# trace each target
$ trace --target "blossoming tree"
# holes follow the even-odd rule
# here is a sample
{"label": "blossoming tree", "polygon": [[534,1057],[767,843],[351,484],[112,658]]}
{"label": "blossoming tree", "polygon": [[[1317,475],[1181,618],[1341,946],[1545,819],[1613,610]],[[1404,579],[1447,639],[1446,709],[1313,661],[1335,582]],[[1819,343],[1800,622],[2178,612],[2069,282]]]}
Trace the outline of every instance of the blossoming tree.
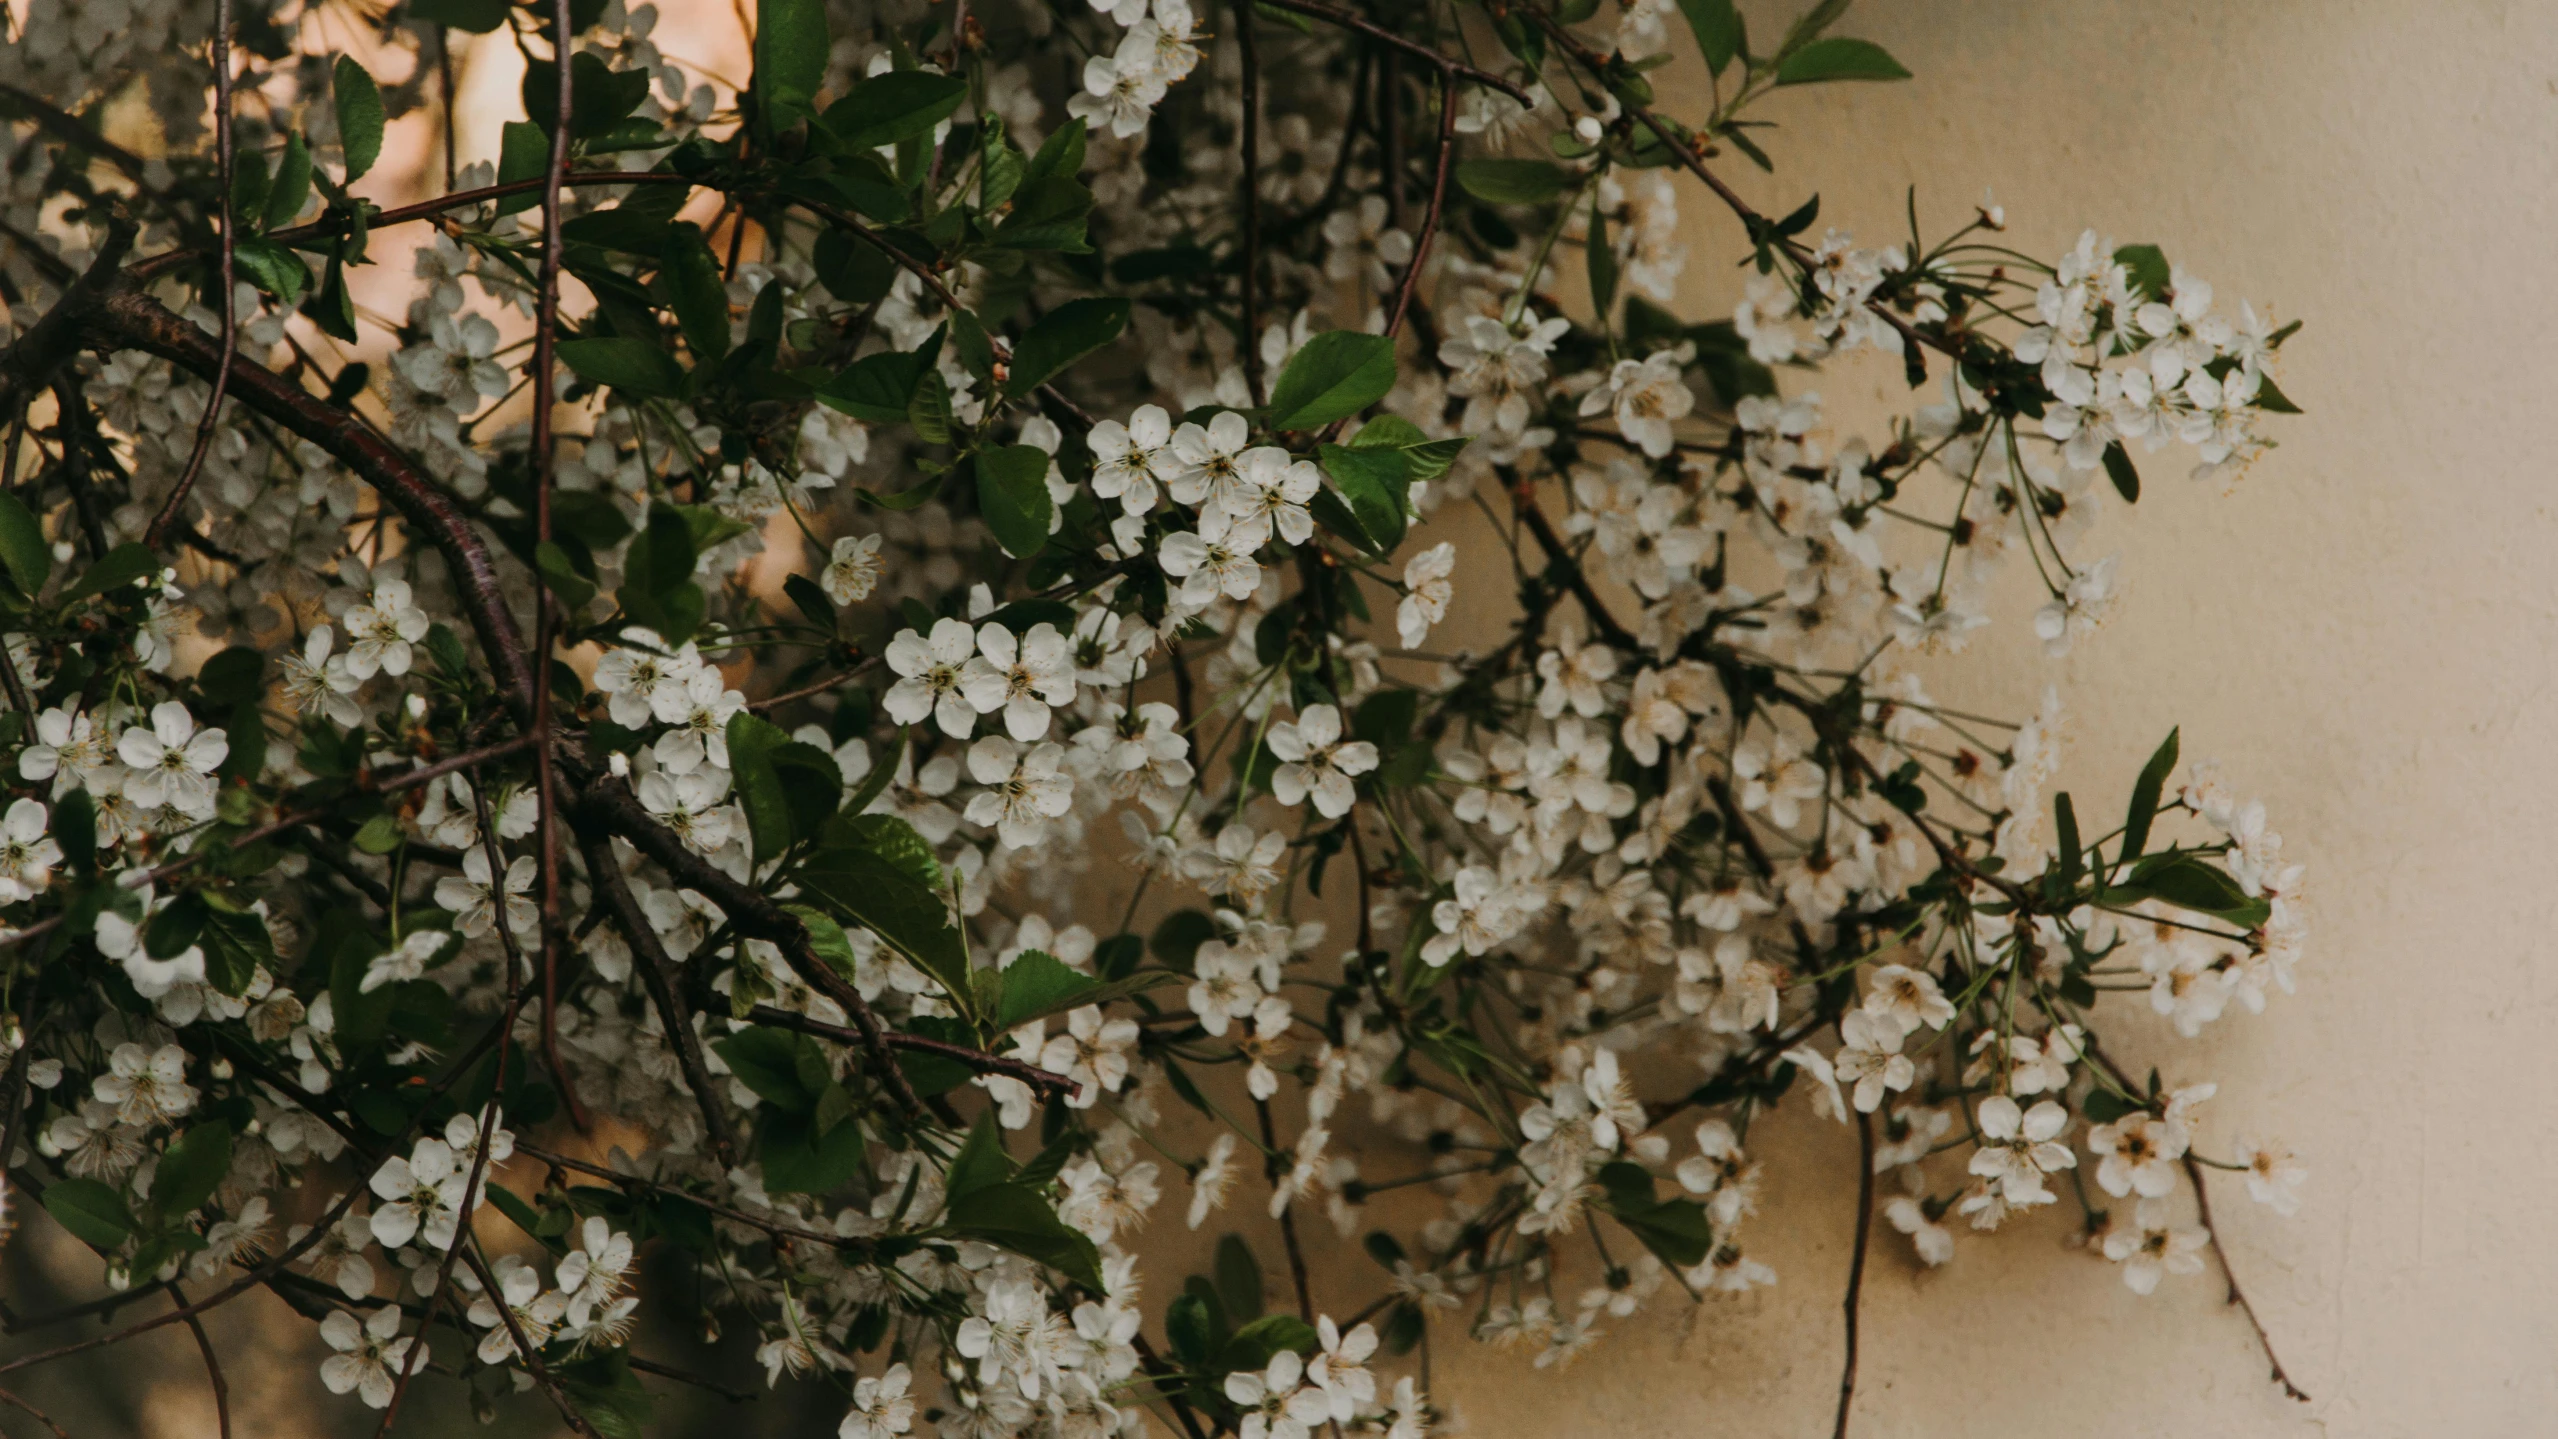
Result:
{"label": "blossoming tree", "polygon": [[[2000,571],[2041,587],[2033,635],[2056,656],[2087,638],[2120,587],[2088,533],[2170,467],[2230,478],[2266,449],[2282,329],[2145,245],[2086,236],[2053,261],[2008,247],[1999,208],[1880,247],[1744,204],[1722,173],[1774,161],[1761,101],[1792,86],[1907,78],[1827,0],[1770,38],[1718,0],[1506,4],[762,0],[742,91],[669,60],[628,0],[406,0],[346,56],[346,8],[300,0],[33,0],[0,58],[0,428],[3,1134],[13,1208],[95,1250],[113,1308],[162,1289],[170,1301],[0,1362],[0,1378],[267,1291],[314,1324],[325,1389],[396,1416],[419,1383],[545,1406],[578,1433],[636,1434],[670,1366],[632,1351],[651,1311],[756,1333],[766,1381],[831,1387],[844,1435],[1428,1433],[1417,1348],[1474,1338],[1564,1360],[1637,1311],[1775,1282],[1744,1244],[1758,1204],[1752,1125],[1782,1103],[1851,1125],[1861,1141],[1841,1430],[1853,1401],[1855,1287],[1878,1219],[1939,1265],[1974,1231],[2065,1199],[2135,1291],[2204,1266],[2213,1167],[2287,1211],[2302,1173],[2279,1146],[2199,1143],[2208,1082],[2171,1082],[2103,1040],[2109,1015],[2152,1008],[2185,1035],[2292,986],[2302,883],[2263,812],[2166,740],[2101,819],[2058,792],[2059,701],[2018,724],[1938,704],[1929,663],[1978,639]],[[469,35],[522,56],[521,102],[492,163],[458,165],[452,53]],[[1811,384],[1829,366],[1906,374],[1913,406],[1870,439],[1832,433]],[[409,115],[443,163],[430,199],[389,207],[357,192]],[[1144,1273],[1148,1238],[1258,1210],[1200,1277]],[[1691,244],[1751,267],[1726,317],[1676,305]]]}

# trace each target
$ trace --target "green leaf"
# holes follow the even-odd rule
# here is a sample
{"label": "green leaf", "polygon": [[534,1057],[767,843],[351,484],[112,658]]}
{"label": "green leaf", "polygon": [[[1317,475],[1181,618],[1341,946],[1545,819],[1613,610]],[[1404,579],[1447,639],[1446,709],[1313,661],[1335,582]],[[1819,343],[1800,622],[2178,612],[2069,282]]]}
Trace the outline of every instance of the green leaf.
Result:
{"label": "green leaf", "polygon": [[50,574],[52,562],[51,549],[42,532],[41,523],[14,494],[0,490],[0,565],[19,593],[31,599],[39,595]]}
{"label": "green leaf", "polygon": [[759,865],[781,854],[794,839],[795,825],[781,775],[772,761],[773,752],[792,742],[787,732],[742,708],[727,721],[726,738],[736,791],[748,818],[755,862]]}
{"label": "green leaf", "polygon": [[854,417],[876,423],[894,423],[906,420],[920,379],[931,367],[933,361],[923,352],[887,351],[860,359],[819,389],[819,398],[829,406]]}
{"label": "green leaf", "polygon": [[893,814],[862,814],[857,811],[827,825],[821,840],[827,848],[857,851],[881,859],[920,888],[937,895],[945,889],[947,879],[930,845],[909,822]]}
{"label": "green leaf", "polygon": [[2146,243],[2120,246],[2114,253],[2114,260],[2125,267],[2128,275],[2128,287],[2142,301],[2158,300],[2164,296],[2172,283],[2173,267],[2158,245]]}
{"label": "green leaf", "polygon": [[1432,440],[1410,421],[1395,415],[1379,415],[1367,423],[1347,442],[1352,449],[1391,449],[1401,451],[1409,470],[1408,479],[1422,481],[1436,479],[1448,471],[1470,441],[1463,436]]}
{"label": "green leaf", "polygon": [[1454,172],[1459,186],[1475,198],[1497,204],[1537,205],[1551,201],[1573,185],[1575,178],[1570,171],[1549,161],[1524,159],[1473,159],[1460,162]]}
{"label": "green leaf", "polygon": [[1909,79],[1911,74],[1883,48],[1871,42],[1844,37],[1833,37],[1809,42],[1786,57],[1777,67],[1776,84],[1789,85],[1838,81],[1883,81]]}
{"label": "green leaf", "polygon": [[752,88],[765,106],[767,124],[774,130],[785,128],[794,118],[813,113],[816,94],[824,81],[831,43],[824,0],[758,0]]}
{"label": "green leaf", "polygon": [[984,1241],[1042,1263],[1096,1293],[1104,1289],[1097,1252],[1088,1237],[1064,1224],[1045,1200],[1028,1188],[1008,1182],[983,1187],[949,1202],[943,1227],[956,1234]]}
{"label": "green leaf", "polygon": [[1073,118],[1049,137],[1027,163],[1022,180],[1024,184],[1037,180],[1062,178],[1075,179],[1084,167],[1087,148],[1087,125],[1081,118]]}
{"label": "green leaf", "polygon": [[[821,122],[845,149],[860,151],[928,136],[965,101],[968,89],[965,77],[904,70],[884,73],[858,82],[846,96],[827,108]],[[821,44],[813,59],[822,72],[827,52]],[[805,0],[815,6],[820,0]]]}
{"label": "green leaf", "polygon": [[276,962],[271,936],[262,917],[228,904],[220,896],[208,893],[209,906],[200,936],[208,979],[221,993],[235,997],[245,994],[260,967],[272,969]]}
{"label": "green leaf", "polygon": [[2126,819],[2117,863],[2127,863],[2141,857],[2167,780],[2178,762],[2180,730],[2173,730],[2145,765],[2135,784]]}
{"label": "green leaf", "polygon": [[982,450],[974,460],[978,506],[991,532],[1007,554],[1021,559],[1037,553],[1048,541],[1053,508],[1045,477],[1052,458],[1037,446],[1019,444]]}
{"label": "green leaf", "polygon": [[297,304],[309,283],[309,271],[302,259],[284,246],[257,236],[240,236],[234,246],[235,271],[262,292],[273,295],[287,308]]}
{"label": "green leaf", "polygon": [[838,302],[863,307],[882,299],[892,287],[899,269],[886,252],[841,230],[830,228],[819,233],[813,248],[813,264],[817,277]]}
{"label": "green leaf", "polygon": [[583,610],[596,594],[596,584],[576,567],[566,549],[556,542],[542,541],[537,544],[535,555],[536,567],[546,585],[560,600],[567,611],[573,615]]}
{"label": "green leaf", "polygon": [[75,788],[66,793],[55,805],[50,821],[50,830],[66,861],[74,871],[86,876],[94,869],[97,837],[95,800],[86,788]]}
{"label": "green leaf", "polygon": [[1320,1344],[1320,1336],[1314,1328],[1292,1314],[1268,1314],[1243,1325],[1234,1331],[1219,1351],[1216,1367],[1230,1371],[1262,1369],[1279,1352],[1310,1353]]}
{"label": "green leaf", "polygon": [[286,135],[285,150],[266,198],[263,211],[264,228],[270,231],[287,227],[299,214],[311,194],[312,160],[303,137],[296,131]]}
{"label": "green leaf", "polygon": [[2142,898],[2156,899],[2191,911],[2217,917],[2252,930],[2270,917],[2270,903],[2262,898],[2249,896],[2230,874],[2189,854],[2175,854],[2153,869],[2137,874],[2131,883],[2108,892],[2113,902],[2133,902]]}
{"label": "green leaf", "polygon": [[629,336],[577,338],[558,343],[557,357],[581,378],[643,398],[672,399],[683,393],[684,369],[659,343]]}
{"label": "green leaf", "polygon": [[350,184],[367,173],[380,155],[385,127],[385,109],[376,83],[362,65],[342,54],[333,65],[333,89],[335,109],[344,157],[346,182]]}
{"label": "green leaf", "polygon": [[652,629],[669,645],[680,645],[698,629],[704,613],[704,595],[692,578],[698,557],[685,516],[672,506],[662,504],[651,507],[646,528],[631,544],[624,557],[624,581],[616,595],[625,614]]}
{"label": "green leaf", "polygon": [[863,1174],[866,1139],[861,1124],[840,1122],[828,1126],[820,1125],[813,1113],[778,1113],[767,1116],[761,1127],[757,1149],[768,1190],[777,1193],[827,1193],[844,1187]]}
{"label": "green leaf", "polygon": [[57,607],[66,607],[88,597],[124,588],[143,578],[157,574],[161,567],[158,558],[146,547],[138,543],[129,542],[115,547],[83,573],[55,602]]}
{"label": "green leaf", "polygon": [[1230,1233],[1221,1237],[1216,1247],[1213,1267],[1218,1291],[1229,1316],[1248,1321],[1258,1319],[1263,1313],[1265,1289],[1262,1271],[1249,1245],[1238,1235]]}
{"label": "green leaf", "polygon": [[660,272],[684,337],[696,356],[713,361],[725,355],[731,345],[729,303],[719,261],[712,253],[699,227],[687,221],[670,225],[660,256]]}
{"label": "green leaf", "polygon": [[134,1221],[122,1197],[110,1186],[90,1178],[65,1179],[46,1188],[41,1199],[45,1209],[67,1230],[97,1250],[116,1251],[134,1230]]}
{"label": "green leaf", "polygon": [[[527,121],[510,121],[503,124],[496,180],[501,184],[541,178],[547,173],[550,143],[546,128]],[[528,191],[496,201],[495,213],[500,217],[534,208],[542,202],[538,191]]]}
{"label": "green leaf", "polygon": [[[578,52],[573,59],[570,132],[573,139],[584,140],[611,134],[647,97],[652,77],[645,71],[617,71],[591,52]],[[556,123],[559,103],[555,65],[546,59],[527,64],[519,90],[529,120],[543,133],[543,159],[535,174],[547,173],[549,158],[548,130]]]}
{"label": "green leaf", "polygon": [[1392,552],[1403,538],[1408,521],[1405,499],[1410,481],[1410,469],[1401,451],[1326,444],[1318,450],[1321,467],[1338,487],[1357,531],[1345,536],[1372,554],[1382,557]]}
{"label": "green leaf", "polygon": [[1274,430],[1309,430],[1354,414],[1381,399],[1392,388],[1396,378],[1394,343],[1384,336],[1336,330],[1314,336],[1288,361],[1271,392],[1269,423]]}
{"label": "green leaf", "polygon": [[1003,1136],[993,1107],[981,1111],[951,1162],[945,1176],[945,1194],[954,1202],[974,1192],[1012,1180],[1016,1167],[1005,1149]]}
{"label": "green leaf", "polygon": [[1586,264],[1596,320],[1603,330],[1610,326],[1619,278],[1618,260],[1608,235],[1604,214],[1595,196],[1592,201],[1585,245]]}
{"label": "green leaf", "polygon": [[1029,393],[1078,360],[1119,338],[1132,313],[1130,301],[1118,298],[1088,298],[1067,302],[1044,316],[1024,334],[1015,349],[1005,393],[1015,396]]}
{"label": "green leaf", "polygon": [[230,1169],[233,1135],[229,1125],[218,1120],[195,1125],[171,1141],[156,1168],[150,1188],[150,1203],[163,1217],[176,1218],[193,1212],[210,1198]]}
{"label": "green leaf", "polygon": [[815,1051],[815,1041],[804,1035],[772,1028],[749,1028],[711,1045],[739,1082],[776,1109],[791,1113],[808,1113],[814,1109],[818,1096],[801,1078],[802,1051]]}
{"label": "green leaf", "polygon": [[1061,175],[1027,177],[1015,192],[1010,212],[991,235],[991,242],[999,248],[1089,253],[1086,237],[1087,219],[1094,203],[1091,191],[1077,179]]}
{"label": "green leaf", "polygon": [[969,1002],[969,965],[963,937],[941,895],[918,884],[910,874],[876,852],[853,847],[827,846],[799,872],[803,890],[869,930],[941,983],[956,1003]]}
{"label": "green leaf", "polygon": [[1730,0],[1679,0],[1679,6],[1712,73],[1718,76],[1744,48],[1743,22]]}
{"label": "green leaf", "polygon": [[210,706],[228,710],[263,697],[265,655],[254,647],[235,644],[208,658],[198,671],[197,686]]}
{"label": "green leaf", "polygon": [[2103,453],[2103,466],[2114,487],[2126,503],[2136,503],[2140,496],[2140,477],[2128,452],[2120,441],[2109,442]]}
{"label": "green leaf", "polygon": [[2084,855],[2081,836],[2073,804],[2068,792],[2059,792],[2055,798],[2055,819],[2058,841],[2061,882],[2074,891],[2084,874]]}

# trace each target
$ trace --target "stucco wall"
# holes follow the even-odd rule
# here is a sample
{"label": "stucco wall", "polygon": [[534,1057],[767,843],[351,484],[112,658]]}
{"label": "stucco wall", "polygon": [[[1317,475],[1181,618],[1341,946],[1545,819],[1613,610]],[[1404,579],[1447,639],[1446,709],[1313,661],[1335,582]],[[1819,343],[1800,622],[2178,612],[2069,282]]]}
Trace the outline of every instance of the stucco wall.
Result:
{"label": "stucco wall", "polygon": [[[2288,1138],[2314,1172],[2302,1215],[2286,1222],[2219,1186],[2225,1240],[2310,1405],[2275,1397],[2253,1341],[2211,1273],[2135,1298],[2110,1267],[2066,1246],[2062,1216],[1963,1243],[1949,1269],[1920,1275],[1898,1235],[1882,1230],[1868,1284],[1857,1435],[2517,1435],[2557,1433],[2558,1264],[2547,1221],[2555,967],[2540,952],[2552,901],[2553,582],[2558,567],[2541,422],[2552,410],[2550,217],[2558,201],[2558,7],[2377,3],[1982,3],[1859,5],[1842,28],[1886,43],[1917,80],[1778,96],[1777,178],[1729,165],[1755,201],[1786,208],[1817,187],[1825,219],[1891,239],[1910,183],[1932,232],[1993,184],[2021,249],[2051,255],[2089,224],[2125,240],[2152,239],[2218,286],[2308,324],[2284,355],[2283,387],[2309,411],[2230,496],[2156,472],[2137,511],[2110,515],[2097,546],[2120,545],[2132,593],[2105,634],[2058,666],[2026,654],[2012,628],[1977,660],[1968,695],[2021,711],[2049,675],[2078,710],[2068,782],[2109,810],[2157,737],[2181,722],[2187,755],[2219,756],[2311,869],[2318,936],[2298,994],[2254,1018],[2235,1011],[2197,1044],[2137,1023],[2118,1047],[2174,1076],[2222,1081],[2205,1145],[2221,1153],[2240,1129]],[[1752,1247],[1784,1276],[1778,1289],[1615,1336],[1564,1378],[1449,1345],[1435,1377],[1480,1435],[1826,1435],[1840,1354],[1837,1297],[1851,1229],[1853,1137],[1795,1112],[1788,1133]],[[1738,227],[1688,187],[1692,297],[1721,308],[1735,292]],[[1877,373],[1863,395],[1830,381],[1834,400],[1900,400],[1900,381]],[[1748,5],[1755,34],[1774,35],[1796,6]]]}

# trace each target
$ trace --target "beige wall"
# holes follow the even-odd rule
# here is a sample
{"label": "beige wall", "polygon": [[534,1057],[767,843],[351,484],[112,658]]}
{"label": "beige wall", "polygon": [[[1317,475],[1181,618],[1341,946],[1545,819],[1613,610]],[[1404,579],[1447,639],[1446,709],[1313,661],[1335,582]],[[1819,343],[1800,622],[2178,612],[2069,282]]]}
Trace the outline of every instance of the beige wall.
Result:
{"label": "beige wall", "polygon": [[[2080,711],[2070,782],[2112,807],[2142,756],[2171,723],[2267,803],[2291,853],[2311,864],[2318,939],[2298,997],[2226,1020],[2195,1045],[2135,1022],[2117,1044],[2139,1062],[2224,1085],[2205,1139],[2217,1151],[2241,1128],[2288,1137],[2314,1172],[2303,1214],[2285,1222],[2224,1187],[2220,1207],[2232,1256],[2311,1405],[2274,1397],[2252,1339],[2209,1275],[2136,1299],[2107,1266],[2067,1247],[2059,1218],[1964,1243],[1950,1269],[1922,1276],[1886,1230],[1869,1279],[1858,1435],[2503,1435],[2558,1434],[2558,1251],[2548,1217],[2557,968],[2540,953],[2552,900],[2557,538],[2549,497],[2553,210],[2558,203],[2558,6],[2424,3],[1869,3],[1842,27],[1883,42],[1918,75],[1913,83],[1781,96],[1766,108],[1781,176],[1748,187],[1770,206],[1820,190],[1824,217],[1891,239],[1910,183],[1932,230],[1993,184],[2021,248],[2050,255],[2085,226],[2158,243],[2220,287],[2309,322],[2285,356],[2283,386],[2309,411],[2231,497],[2156,472],[2136,513],[2110,515],[2097,547],[2121,546],[2133,593],[2099,642],[2048,672],[2006,634],[1972,694],[2021,711],[2049,672]],[[1563,1380],[1492,1355],[1442,1352],[1437,1384],[1481,1435],[1826,1435],[1839,1354],[1837,1299],[1851,1225],[1853,1140],[1797,1116],[1776,1174],[1754,1247],[1783,1274],[1779,1289],[1615,1337]],[[1738,228],[1689,189],[1693,295],[1726,304]],[[1773,36],[1793,7],[1750,4],[1754,33]]]}

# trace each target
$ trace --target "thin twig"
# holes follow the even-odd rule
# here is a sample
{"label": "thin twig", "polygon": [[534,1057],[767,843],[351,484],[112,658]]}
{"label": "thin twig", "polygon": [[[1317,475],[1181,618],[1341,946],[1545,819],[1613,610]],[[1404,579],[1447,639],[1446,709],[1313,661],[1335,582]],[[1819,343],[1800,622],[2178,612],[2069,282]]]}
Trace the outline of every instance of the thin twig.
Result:
{"label": "thin twig", "polygon": [[[185,1321],[195,1340],[207,1369],[214,1400],[221,1439],[232,1439],[232,1427],[228,1405],[229,1387],[216,1353],[199,1316],[190,1315]],[[181,1308],[186,1304],[185,1294],[172,1282],[167,1291]]]}
{"label": "thin twig", "polygon": [[190,456],[162,507],[146,529],[144,544],[155,551],[162,547],[207,458],[227,389],[238,341],[234,278],[237,215],[232,212],[235,157],[232,146],[232,83],[228,36],[231,20],[231,0],[217,0],[212,46],[216,100],[215,138],[219,194],[218,256],[217,275],[221,319],[220,348],[223,359],[213,378],[207,403],[199,421]]}
{"label": "thin twig", "polygon": [[1236,0],[1233,7],[1241,56],[1241,137],[1242,267],[1239,282],[1242,363],[1250,397],[1256,406],[1266,401],[1259,345],[1258,288],[1260,230],[1259,161],[1259,68],[1255,29],[1254,0]]}
{"label": "thin twig", "polygon": [[2289,1398],[2306,1404],[2312,1398],[2292,1380],[2275,1350],[2269,1333],[2242,1289],[2212,1217],[2207,1191],[2205,1171],[2190,1152],[2182,1160],[2196,1194],[2198,1219],[2209,1235],[2211,1249],[2227,1280],[2227,1303],[2241,1310],[2264,1351],[2270,1367],[2270,1376]]}
{"label": "thin twig", "polygon": [[591,1425],[563,1390],[522,1327],[513,1307],[506,1302],[500,1285],[484,1260],[476,1251],[476,1240],[466,1232],[457,1236],[456,1249],[469,1248],[464,1257],[490,1297],[518,1353],[571,1429],[592,1439],[600,1439]]}
{"label": "thin twig", "polygon": [[[1281,1209],[1277,1215],[1302,1321],[1311,1325],[1315,1317],[1307,1268],[1294,1221],[1294,1208],[1290,1206]],[[1277,1145],[1273,1121],[1267,1100],[1255,1098],[1255,1104],[1262,1145],[1266,1152],[1265,1169],[1275,1191],[1285,1162]]]}
{"label": "thin twig", "polygon": [[630,891],[607,837],[595,830],[580,834],[591,886],[625,936],[684,1078],[704,1119],[705,1131],[724,1170],[736,1164],[738,1150],[735,1136],[678,987],[676,968]]}
{"label": "thin twig", "polygon": [[1833,1439],[1845,1439],[1849,1431],[1859,1353],[1859,1316],[1862,1282],[1870,1242],[1874,1184],[1874,1139],[1872,1114],[1860,1112],[1858,1118],[1860,1160],[1856,1223],[1850,1268],[1843,1301],[1845,1347]]}
{"label": "thin twig", "polygon": [[1430,63],[1445,75],[1459,76],[1509,95],[1525,107],[1534,104],[1530,93],[1511,81],[1458,60],[1427,45],[1377,25],[1349,11],[1313,0],[1258,0],[1274,9],[1302,14],[1356,32]]}
{"label": "thin twig", "polygon": [[70,1433],[35,1406],[20,1396],[6,1389],[0,1389],[0,1400],[16,1407],[45,1425],[59,1439],[71,1439]]}
{"label": "thin twig", "polygon": [[1440,228],[1447,185],[1454,158],[1455,87],[1443,76],[1436,160],[1432,192],[1422,227],[1415,240],[1412,256],[1401,279],[1385,334],[1390,338],[1399,332],[1412,302],[1433,241]]}
{"label": "thin twig", "polygon": [[[901,1031],[887,1031],[882,1037],[890,1048],[936,1056],[956,1062],[978,1073],[1011,1078],[1031,1087],[1071,1098],[1080,1093],[1080,1084],[1071,1078],[1023,1061],[1013,1060],[961,1045]],[[747,1014],[748,1021],[766,1026],[789,1029],[851,1045],[868,1042],[858,1031],[816,1020],[802,1014],[759,1003]]]}

